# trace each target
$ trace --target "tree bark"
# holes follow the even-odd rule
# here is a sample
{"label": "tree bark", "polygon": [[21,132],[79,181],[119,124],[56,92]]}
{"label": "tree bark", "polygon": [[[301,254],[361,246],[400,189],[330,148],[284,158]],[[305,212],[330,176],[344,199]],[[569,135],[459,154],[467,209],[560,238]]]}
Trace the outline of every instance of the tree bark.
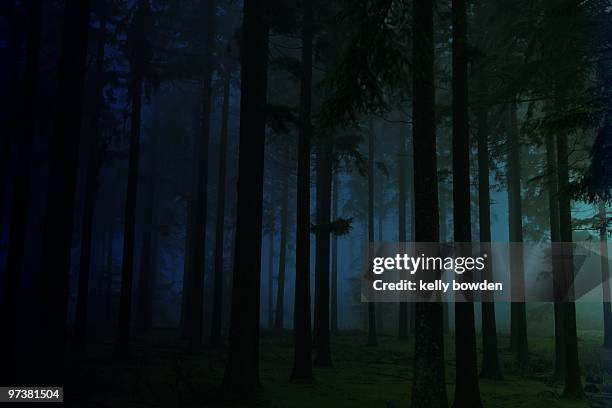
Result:
{"label": "tree bark", "polygon": [[[338,236],[334,233],[331,238],[331,316],[331,333],[338,333]],[[333,220],[337,220],[339,215],[338,212],[338,204],[340,181],[337,169],[333,174],[332,217]]]}
{"label": "tree bark", "polygon": [[319,317],[315,321],[316,351],[315,364],[322,367],[328,367],[332,366],[330,342],[330,258],[330,236],[332,184],[332,137],[328,135],[320,141],[317,157],[316,187],[317,193],[316,198],[317,202],[316,217],[317,230],[316,237],[316,270],[315,281],[316,285],[315,302]]}
{"label": "tree bark", "polygon": [[[522,220],[521,183],[520,148],[518,137],[517,112],[516,104],[512,101],[509,110],[508,151],[507,170],[509,221],[509,240],[511,244],[510,270],[512,271],[511,282],[512,293],[524,293],[523,258],[519,247],[523,243]],[[514,301],[511,305],[511,350],[516,351],[519,365],[523,370],[528,366],[528,347],[525,303]]]}
{"label": "tree bark", "polygon": [[115,351],[119,359],[128,359],[130,352],[129,344],[131,327],[131,321],[134,251],[135,226],[139,167],[142,97],[142,92],[144,77],[145,55],[147,22],[150,17],[150,5],[148,0],[139,0],[134,18],[133,27],[132,48],[130,58],[130,87],[129,91],[132,103],[130,121],[130,143],[128,163],[128,173],[123,241],[123,248],[118,326]]}
{"label": "tree bark", "polygon": [[[439,240],[438,184],[437,171],[436,136],[435,109],[433,4],[432,0],[415,0],[413,7],[413,102],[413,123],[414,219],[414,237],[416,242],[435,242]],[[444,408],[448,406],[445,380],[444,347],[442,328],[442,307],[440,303],[417,303],[415,309],[415,328],[414,381],[412,387],[411,404],[412,408]]]}
{"label": "tree bark", "polygon": [[[19,110],[23,108],[24,98],[21,91],[25,91],[23,87],[28,86],[27,82],[22,82],[21,78],[19,61],[21,56],[22,37],[22,33],[25,23],[23,13],[13,0],[7,4],[7,15],[11,21],[10,33],[7,44],[10,51],[10,59],[11,61],[7,76],[9,79],[7,98],[2,102],[3,120],[4,129],[0,136],[0,232],[4,230],[4,214],[10,192],[8,190],[8,179],[10,174],[11,154],[10,156],[11,147],[18,139],[16,136],[20,130],[20,125],[21,113]],[[25,53],[28,54],[27,48]]]}
{"label": "tree bark", "polygon": [[[403,133],[400,133],[398,160],[398,242],[402,243],[406,241],[406,164],[407,158],[406,145],[406,141]],[[408,339],[408,303],[404,302],[399,302],[398,323],[398,339],[403,340]]]}
{"label": "tree bark", "polygon": [[[558,194],[556,156],[555,158],[556,148],[555,138],[549,135],[546,139],[547,171],[548,177],[547,181],[548,187],[549,220],[550,226],[551,243],[553,246],[560,241],[559,218]],[[563,329],[562,306],[558,299],[554,303],[554,324],[555,346],[555,363],[553,375],[553,381],[561,380],[564,376],[565,365],[564,350],[564,338]],[[560,276],[559,263],[553,258],[552,268],[553,272],[553,288],[555,292],[556,299],[558,295],[558,288]]]}
{"label": "tree bark", "polygon": [[[452,105],[453,117],[452,126],[453,130],[452,139],[453,205],[453,221],[454,241],[460,243],[471,243],[470,176],[469,172],[470,168],[469,118],[467,27],[467,0],[452,0],[452,6]],[[468,301],[455,303],[456,382],[453,408],[460,408],[465,407],[474,408],[482,406],[479,389],[476,344],[474,309],[472,301],[468,296]]]}
{"label": "tree bark", "polygon": [[[476,113],[478,124],[478,164],[479,218],[480,252],[490,254],[491,229],[489,167],[489,160],[488,137],[489,132],[488,121],[488,115],[485,107],[479,107]],[[494,300],[492,295],[487,295],[481,305],[482,313],[482,332],[483,354],[482,365],[480,377],[490,379],[498,379],[502,378],[499,362]],[[491,281],[493,275],[491,257],[486,259],[487,264],[484,270],[484,279]]]}
{"label": "tree bark", "polygon": [[569,182],[568,148],[567,135],[561,133],[557,138],[557,163],[558,173],[560,238],[565,248],[563,252],[565,262],[562,262],[563,286],[564,291],[567,295],[566,301],[562,303],[562,315],[564,331],[565,365],[565,381],[563,394],[564,398],[584,398],[584,392],[582,388],[578,355],[575,305],[573,301],[573,291],[574,270],[573,255],[571,245],[573,241],[572,232],[571,205],[569,189]]}
{"label": "tree bark", "polygon": [[[440,242],[450,242],[449,238],[448,227],[452,203],[451,195],[445,188],[440,193],[441,198],[440,202],[439,229]],[[446,302],[442,302],[443,324],[443,334],[446,335],[450,333],[450,305]],[[449,154],[448,160],[450,160],[450,156]]]}
{"label": "tree bark", "polygon": [[608,242],[607,238],[608,234],[608,227],[607,229],[608,218],[606,212],[606,204],[601,200],[598,205],[598,209],[600,222],[600,237],[601,259],[601,266],[603,301],[603,317],[604,337],[603,346],[606,350],[612,348],[612,311],[610,301],[609,265],[608,256]]}
{"label": "tree bark", "polygon": [[294,306],[294,329],[295,343],[293,367],[291,377],[295,379],[312,379],[312,339],[310,301],[310,158],[310,141],[312,134],[311,116],[312,82],[313,11],[312,0],[304,0],[302,4],[303,8],[302,37],[301,66],[302,71],[300,97],[300,124],[298,138],[297,186],[296,233],[296,268]]}
{"label": "tree bark", "polygon": [[[368,241],[370,245],[374,242],[374,164],[374,129],[372,121],[370,120],[369,128],[368,145],[368,204],[367,212],[368,218]],[[374,302],[368,302],[368,346],[377,346],[376,306]]]}
{"label": "tree bark", "polygon": [[142,81],[142,77],[132,79],[132,99],[131,122],[127,192],[125,214],[125,221],[123,239],[123,247],[119,317],[116,344],[116,352],[120,358],[127,358],[129,351],[129,343],[131,320],[133,265],[136,207],[140,137],[141,115]]}
{"label": "tree bark", "polygon": [[86,175],[84,207],[83,215],[77,299],[73,345],[76,350],[82,350],[86,347],[87,339],[87,319],[89,287],[89,279],[91,264],[92,234],[95,204],[98,186],[98,175],[101,163],[99,137],[100,117],[104,102],[103,90],[104,86],[104,53],[106,30],[106,22],[101,20],[99,24],[96,54],[96,70],[95,99],[92,106],[90,135],[88,142],[88,153]]}
{"label": "tree bark", "polygon": [[[378,202],[378,206],[379,210],[377,220],[378,218],[378,242],[383,242],[383,221],[385,216],[384,197],[384,190],[382,178],[381,178],[379,183]],[[385,303],[381,301],[376,307],[376,323],[377,333],[382,334],[384,333],[384,315]]]}
{"label": "tree bark", "polygon": [[281,192],[282,196],[281,203],[281,221],[280,239],[279,260],[278,271],[277,292],[274,328],[282,331],[284,322],[284,299],[286,271],[286,255],[287,245],[288,223],[288,192],[289,175],[287,171],[283,176],[282,187]]}
{"label": "tree bark", "polygon": [[61,383],[66,337],[66,323],[68,303],[70,265],[75,198],[77,180],[84,83],[85,79],[90,11],[90,0],[66,0],[64,8],[64,13],[59,64],[59,80],[53,141],[41,254],[41,274],[39,303],[41,314],[40,341],[44,341],[44,346],[40,347],[41,355],[37,361],[42,369],[40,373],[42,381],[46,383]]}
{"label": "tree bark", "polygon": [[217,200],[217,208],[215,234],[215,250],[213,303],[212,308],[211,337],[211,343],[214,347],[221,345],[221,326],[222,320],[224,261],[225,225],[225,217],[227,158],[227,146],[230,100],[231,70],[226,66],[225,71],[223,94],[223,100],[219,152],[219,164]]}
{"label": "tree bark", "polygon": [[267,302],[267,328],[270,329],[273,327],[273,321],[274,317],[273,312],[273,282],[274,278],[273,274],[274,264],[274,232],[273,230],[269,232],[268,259],[268,277],[267,281],[268,285]]}
{"label": "tree bark", "polygon": [[104,309],[108,331],[112,331],[113,324],[112,291],[112,285],[114,270],[113,259],[113,243],[115,228],[115,220],[112,216],[108,223],[108,229],[106,232],[106,252],[104,292]]}
{"label": "tree bark", "polygon": [[246,1],[244,5],[242,36],[240,130],[236,221],[236,230],[228,358],[223,382],[225,387],[229,390],[243,394],[252,394],[259,382],[259,349],[261,261],[261,247],[264,159],[266,120],[267,61],[269,33],[265,16],[268,1],[254,2]]}
{"label": "tree bark", "polygon": [[200,137],[196,139],[194,153],[192,192],[191,202],[192,208],[190,243],[189,254],[190,258],[188,271],[190,276],[188,281],[185,320],[185,330],[190,350],[198,350],[202,344],[204,279],[205,272],[206,244],[207,191],[208,173],[208,154],[210,134],[210,121],[212,97],[213,56],[215,12],[215,0],[207,0],[202,3],[201,16],[204,28],[202,33],[204,46],[203,55],[202,97]]}
{"label": "tree bark", "polygon": [[32,147],[35,129],[35,108],[38,93],[39,75],[38,71],[41,37],[43,0],[33,0],[30,4],[29,10],[28,29],[26,41],[26,56],[22,105],[18,107],[15,130],[20,135],[17,139],[17,155],[9,229],[8,251],[5,272],[0,319],[3,323],[3,334],[0,338],[0,350],[3,354],[2,380],[6,383],[11,379],[15,368],[14,352],[18,314],[19,292],[25,256],[28,206],[30,201],[32,158]]}
{"label": "tree bark", "polygon": [[[414,182],[414,135],[412,135],[411,140],[408,144],[407,157],[410,157],[412,161],[412,166],[406,166],[409,173],[407,178],[408,188],[408,192],[410,195],[407,219],[410,221],[408,228],[409,232],[409,236],[408,241],[416,241],[415,224],[415,202],[416,198],[415,191],[416,193]],[[416,322],[416,304],[412,303],[407,304],[408,328],[408,334],[410,335],[414,333]]]}
{"label": "tree bark", "polygon": [[141,331],[146,331],[150,329],[152,316],[152,293],[153,267],[152,258],[154,253],[152,250],[153,230],[155,222],[156,193],[155,189],[156,183],[155,171],[157,160],[156,153],[157,145],[155,139],[152,144],[147,170],[145,175],[144,196],[143,226],[142,237],[142,244],[140,256],[140,277],[138,289],[138,302],[136,311],[135,328]]}

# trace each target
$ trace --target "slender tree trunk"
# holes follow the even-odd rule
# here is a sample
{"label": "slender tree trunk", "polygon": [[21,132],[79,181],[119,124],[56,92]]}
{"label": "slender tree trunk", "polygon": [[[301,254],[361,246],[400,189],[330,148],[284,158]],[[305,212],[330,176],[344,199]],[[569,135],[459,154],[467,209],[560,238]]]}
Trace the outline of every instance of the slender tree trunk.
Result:
{"label": "slender tree trunk", "polygon": [[192,186],[192,213],[191,222],[189,274],[185,320],[185,328],[190,350],[196,350],[202,345],[203,315],[203,305],[206,246],[207,187],[208,175],[208,154],[210,134],[210,121],[212,98],[213,55],[212,50],[214,42],[215,0],[207,0],[202,3],[203,38],[204,50],[203,63],[201,120],[200,137],[196,139],[195,147],[194,174]]}
{"label": "slender tree trunk", "polygon": [[[191,285],[190,280],[191,276],[190,271],[191,247],[191,229],[193,213],[192,199],[190,196],[187,212],[185,232],[183,268],[182,290],[180,317],[179,321],[180,335],[181,339],[187,339],[187,329],[185,323],[187,319],[190,289]],[[192,183],[195,176],[195,169],[192,172]],[[193,154],[195,164],[195,151]]]}
{"label": "slender tree trunk", "polygon": [[[407,180],[408,184],[408,193],[410,193],[407,221],[410,221],[408,228],[409,232],[409,241],[416,242],[416,232],[415,217],[416,205],[415,207],[416,197],[414,167],[414,133],[408,136],[412,139],[408,143],[407,155],[411,160],[412,165],[407,167],[408,172],[409,172]],[[411,303],[407,305],[408,311],[408,333],[413,334],[415,329],[416,321],[416,304]]]}
{"label": "slender tree trunk", "polygon": [[94,210],[98,185],[98,175],[101,164],[99,136],[100,117],[104,102],[103,90],[104,86],[104,53],[106,30],[106,22],[101,20],[97,38],[96,60],[95,99],[93,103],[91,115],[91,126],[89,139],[84,206],[82,229],[80,258],[77,300],[75,320],[74,345],[75,350],[84,350],[87,340],[87,321],[89,286],[89,279],[91,264],[92,233],[94,218]]}
{"label": "slender tree trunk", "polygon": [[[381,179],[379,188],[378,201],[379,212],[378,217],[378,241],[383,243],[383,221],[385,216],[384,199],[384,190]],[[377,304],[376,311],[376,315],[377,333],[384,334],[384,313],[385,306],[384,302]]]}
{"label": "slender tree trunk", "polygon": [[564,329],[565,369],[565,382],[563,394],[564,398],[584,398],[584,392],[582,388],[578,354],[575,305],[573,301],[573,292],[574,268],[572,248],[570,244],[573,243],[570,193],[568,192],[569,182],[568,148],[567,135],[561,133],[557,138],[557,162],[558,170],[560,237],[565,246],[564,255],[569,255],[562,264],[563,282],[563,288],[567,296],[566,300],[562,305]]}
{"label": "slender tree trunk", "polygon": [[318,311],[318,318],[315,322],[316,350],[315,364],[324,367],[332,366],[330,342],[330,322],[329,318],[330,306],[330,235],[332,188],[332,141],[328,135],[325,139],[321,140],[317,157],[316,196],[317,208],[316,259],[316,274],[315,278],[316,286],[315,306]]}
{"label": "slender tree trunk", "polygon": [[609,265],[608,254],[608,240],[607,242],[608,230],[607,226],[608,220],[606,212],[606,206],[604,202],[600,200],[598,207],[600,223],[601,268],[603,299],[603,317],[604,337],[603,346],[606,350],[612,348],[612,313],[610,301]]}
{"label": "slender tree trunk", "polygon": [[312,133],[311,118],[312,77],[313,15],[312,0],[304,0],[302,4],[303,8],[302,37],[301,65],[302,69],[300,97],[300,123],[298,138],[297,189],[296,261],[296,268],[294,306],[294,329],[295,343],[293,367],[291,377],[295,379],[312,379],[312,350],[310,296],[310,153],[310,141]]}
{"label": "slender tree trunk", "polygon": [[[547,169],[548,177],[547,181],[548,187],[549,220],[550,226],[551,244],[554,245],[560,241],[558,194],[556,157],[555,159],[556,147],[554,136],[547,136],[546,141]],[[565,364],[564,351],[564,342],[562,308],[561,304],[558,300],[554,302],[554,322],[555,344],[555,363],[553,375],[553,380],[558,381],[564,377]],[[559,263],[553,258],[552,269],[553,267],[553,288],[555,292],[555,298],[559,297],[559,286],[560,272]]]}
{"label": "slender tree trunk", "polygon": [[[2,110],[5,117],[5,127],[0,135],[0,246],[2,243],[2,238],[5,225],[3,215],[9,197],[8,182],[10,171],[11,145],[18,140],[17,135],[20,130],[21,124],[18,122],[22,119],[20,109],[22,109],[24,102],[24,96],[21,95],[24,86],[28,86],[28,82],[22,82],[20,74],[20,63],[22,39],[22,32],[25,25],[24,17],[14,1],[10,1],[6,7],[7,11],[7,16],[12,20],[8,42],[8,47],[10,51],[10,56],[9,61],[11,61],[7,77],[9,78],[8,90],[6,100],[2,102]],[[27,49],[25,53],[30,53]],[[30,57],[26,55],[26,59]],[[35,81],[32,85],[36,85]]]}
{"label": "slender tree trunk", "polygon": [[270,231],[269,235],[268,258],[268,275],[267,312],[267,328],[273,328],[273,282],[274,278],[273,274],[274,264],[274,232]]}
{"label": "slender tree trunk", "polygon": [[[434,53],[433,2],[429,0],[415,0],[413,14],[413,111],[413,132],[414,218],[414,240],[418,242],[436,242],[439,238],[438,186],[437,169],[434,70]],[[415,309],[415,328],[414,379],[412,387],[411,408],[444,408],[448,406],[445,380],[444,343],[442,329],[442,307],[440,303],[417,303]]]}
{"label": "slender tree trunk", "polygon": [[[453,30],[452,53],[452,96],[453,126],[452,143],[453,203],[453,221],[454,241],[460,243],[466,243],[471,242],[470,177],[470,158],[468,98],[467,10],[467,0],[452,0],[452,24]],[[455,303],[456,386],[453,408],[476,408],[481,406],[478,378],[474,309],[474,304],[470,301]]]}
{"label": "slender tree trunk", "polygon": [[442,305],[443,309],[443,333],[445,334],[449,334],[450,332],[450,320],[449,309],[450,311],[449,303],[444,302]]}
{"label": "slender tree trunk", "polygon": [[140,279],[138,289],[138,301],[135,320],[135,329],[142,331],[146,331],[150,329],[152,314],[152,270],[154,267],[152,262],[153,250],[152,252],[153,229],[155,221],[156,194],[155,189],[156,182],[155,173],[155,167],[157,163],[155,150],[158,148],[154,140],[147,167],[146,179],[144,189],[144,201],[142,241],[142,246],[140,256]]}
{"label": "slender tree trunk", "polygon": [[134,46],[130,60],[130,94],[132,101],[130,124],[130,143],[128,163],[128,173],[123,241],[123,245],[118,327],[115,347],[117,356],[121,359],[128,359],[130,352],[129,345],[131,325],[133,275],[136,208],[139,166],[142,98],[142,94],[145,59],[143,53],[146,46],[147,22],[150,17],[150,6],[148,0],[139,0],[134,18],[133,42]]}
{"label": "slender tree trunk", "polygon": [[[479,201],[479,222],[481,253],[491,254],[491,244],[490,186],[489,182],[488,117],[486,108],[480,106],[476,112],[478,124],[478,179]],[[482,332],[483,354],[481,373],[482,378],[501,379],[501,373],[498,355],[496,321],[494,300],[492,295],[485,295],[486,297],[481,305],[482,313]],[[484,273],[484,278],[491,281],[493,276],[491,258],[487,257]]]}
{"label": "slender tree trunk", "polygon": [[[513,293],[524,293],[523,259],[519,246],[523,243],[522,224],[520,145],[518,139],[517,110],[515,102],[510,104],[509,114],[508,151],[507,171],[509,219],[509,239],[511,247],[510,268],[512,272],[511,285]],[[511,350],[518,352],[518,364],[524,370],[528,363],[528,349],[526,315],[525,303],[514,301],[511,305]]]}
{"label": "slender tree trunk", "polygon": [[106,271],[104,286],[104,310],[106,318],[107,327],[110,333],[113,326],[112,289],[112,284],[114,271],[113,258],[113,241],[115,228],[114,219],[112,217],[109,223],[106,239],[107,240],[106,249]]}
{"label": "slender tree trunk", "polygon": [[[400,133],[398,160],[398,242],[402,243],[406,241],[406,164],[407,159],[406,142],[404,135]],[[403,340],[408,339],[408,303],[404,302],[399,302],[398,323],[398,339]]]}
{"label": "slender tree trunk", "polygon": [[123,239],[123,247],[120,300],[119,307],[119,315],[116,344],[116,352],[120,358],[127,358],[129,353],[129,344],[131,320],[133,273],[134,247],[137,190],[138,178],[139,152],[141,119],[142,75],[132,79],[132,100],[130,142],[127,189],[125,213],[125,221]]}
{"label": "slender tree trunk", "polygon": [[9,195],[8,186],[9,183],[7,183],[10,171],[10,166],[11,160],[10,153],[12,141],[16,132],[14,125],[10,124],[9,132],[0,134],[0,244],[1,246],[3,241],[4,223],[5,201],[9,201],[6,199]]}
{"label": "slender tree trunk", "polygon": [[17,157],[10,217],[8,251],[3,287],[4,291],[0,311],[0,319],[3,323],[3,334],[0,338],[0,350],[3,354],[2,380],[7,384],[12,377],[16,362],[14,358],[15,336],[17,324],[20,282],[23,272],[23,265],[25,257],[28,208],[30,201],[32,158],[32,146],[35,129],[35,108],[38,92],[39,75],[38,71],[41,36],[43,0],[33,0],[30,4],[27,36],[26,41],[26,55],[22,104],[19,108],[15,128],[19,135],[17,139]]}
{"label": "slender tree trunk", "polygon": [[42,368],[40,375],[43,383],[61,383],[66,337],[66,323],[68,304],[69,280],[75,198],[78,168],[78,161],[85,76],[90,12],[90,0],[67,0],[65,4],[59,65],[59,83],[57,96],[56,111],[46,210],[44,223],[41,256],[41,274],[39,303],[41,313],[40,340],[45,342],[40,349],[42,355],[37,361]]}
{"label": "slender tree trunk", "polygon": [[[187,207],[187,212],[185,232],[183,266],[182,293],[181,304],[180,325],[181,339],[187,339],[187,328],[186,324],[187,318],[189,312],[188,307],[190,305],[191,281],[191,259],[192,237],[192,229],[194,213],[195,209],[193,199],[193,186],[196,181],[196,173],[197,151],[195,148],[192,154],[192,177],[191,182],[192,184],[191,193]],[[197,143],[198,136],[196,135],[193,142],[194,148]]]}
{"label": "slender tree trunk", "polygon": [[228,66],[226,68],[224,82],[222,115],[219,151],[219,164],[217,202],[217,209],[215,233],[215,243],[214,284],[211,329],[211,344],[218,347],[221,343],[221,330],[223,307],[224,246],[225,242],[225,216],[227,149],[228,127],[229,121],[231,72]]}
{"label": "slender tree trunk", "polygon": [[286,265],[287,233],[288,235],[288,192],[289,175],[287,171],[283,176],[282,187],[281,192],[282,196],[281,213],[281,219],[280,242],[278,271],[277,292],[274,327],[278,330],[282,330],[284,321],[284,301]]}
{"label": "slender tree trunk", "polygon": [[232,300],[228,357],[224,379],[224,384],[227,389],[244,394],[251,394],[259,383],[259,334],[262,212],[263,192],[264,154],[266,119],[267,60],[269,33],[265,16],[268,1],[254,2],[246,1],[244,5],[242,38],[241,77],[240,133],[237,198],[235,251],[232,292]]}
{"label": "slender tree trunk", "polygon": [[441,202],[440,209],[440,242],[447,242],[448,238],[448,212],[449,206],[445,203],[448,203],[451,198],[449,193],[448,195],[444,189],[440,193],[442,204]]}
{"label": "slender tree trunk", "polygon": [[[370,245],[375,241],[374,234],[374,153],[374,129],[372,121],[370,119],[370,126],[368,140],[368,212],[368,241]],[[368,346],[377,346],[376,306],[374,302],[368,302]]]}
{"label": "slender tree trunk", "polygon": [[[440,207],[440,235],[440,242],[449,242],[448,223],[449,215],[451,211],[451,196],[446,189],[442,189],[440,193],[441,198]],[[445,302],[442,303],[443,313],[443,334],[449,334],[450,332],[449,303]],[[447,159],[450,160],[450,155]]]}
{"label": "slender tree trunk", "polygon": [[[338,238],[336,234],[333,234],[331,238],[331,316],[331,333],[338,333]],[[338,210],[338,205],[340,182],[337,169],[333,175],[332,215],[332,219],[337,220],[339,215]]]}

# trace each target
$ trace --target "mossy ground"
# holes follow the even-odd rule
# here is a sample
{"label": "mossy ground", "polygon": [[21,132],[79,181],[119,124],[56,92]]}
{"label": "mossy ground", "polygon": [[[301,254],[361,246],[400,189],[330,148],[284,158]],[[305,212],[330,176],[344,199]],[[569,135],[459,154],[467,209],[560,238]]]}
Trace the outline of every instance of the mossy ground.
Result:
{"label": "mossy ground", "polygon": [[[313,382],[303,383],[288,381],[292,364],[292,336],[290,332],[277,333],[263,331],[261,339],[261,387],[255,399],[250,401],[240,400],[221,392],[218,386],[222,377],[224,365],[224,349],[205,349],[196,353],[187,353],[173,331],[156,331],[146,335],[139,335],[134,340],[134,358],[129,364],[112,360],[112,344],[92,344],[85,353],[70,353],[66,399],[74,406],[123,407],[232,407],[252,406],[286,408],[315,407],[410,407],[413,343],[399,340],[392,336],[379,336],[379,347],[366,347],[364,333],[350,332],[335,334],[332,342],[333,368],[315,368]],[[508,338],[500,335],[500,344],[504,378],[500,380],[480,380],[482,398],[485,407],[584,407],[592,405],[587,401],[570,401],[560,398],[562,385],[551,382],[553,343],[550,337],[530,337],[530,367],[525,371],[519,372],[516,367],[514,354],[507,351]],[[584,331],[580,333],[580,353],[584,379],[589,373],[602,372],[606,358],[599,348],[601,333]],[[448,397],[451,402],[454,390],[454,350],[452,336],[447,336],[446,352]],[[606,385],[599,384],[599,388],[605,391]]]}

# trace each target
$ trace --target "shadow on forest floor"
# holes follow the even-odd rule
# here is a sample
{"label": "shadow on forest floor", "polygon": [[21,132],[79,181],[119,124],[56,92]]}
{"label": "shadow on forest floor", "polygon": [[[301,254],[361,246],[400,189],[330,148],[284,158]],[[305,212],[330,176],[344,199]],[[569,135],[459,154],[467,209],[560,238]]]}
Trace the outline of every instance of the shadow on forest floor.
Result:
{"label": "shadow on forest floor", "polygon": [[[173,330],[160,330],[134,338],[134,360],[128,364],[112,361],[112,344],[91,344],[87,352],[70,354],[65,392],[67,405],[82,407],[237,407],[249,406],[286,408],[297,407],[409,407],[411,387],[413,346],[410,342],[397,340],[391,336],[379,336],[380,347],[365,347],[365,334],[357,332],[344,332],[332,337],[333,368],[315,368],[315,381],[311,383],[295,383],[288,380],[292,365],[292,334],[288,332],[280,333],[262,331],[260,369],[262,386],[255,401],[239,401],[230,399],[219,391],[219,384],[223,373],[225,349],[206,349],[196,353],[187,353]],[[609,366],[599,348],[601,333],[580,331],[580,354],[584,378],[598,384],[589,384],[587,389],[596,392],[589,395],[589,403],[563,400],[558,397],[562,390],[562,385],[551,383],[553,338],[530,337],[530,368],[524,373],[517,372],[513,354],[507,351],[508,337],[501,335],[500,340],[504,380],[480,380],[483,403],[485,407],[612,407],[612,389],[602,367]],[[447,335],[447,369],[446,373],[449,401],[451,403],[454,391],[454,371],[453,338]]]}

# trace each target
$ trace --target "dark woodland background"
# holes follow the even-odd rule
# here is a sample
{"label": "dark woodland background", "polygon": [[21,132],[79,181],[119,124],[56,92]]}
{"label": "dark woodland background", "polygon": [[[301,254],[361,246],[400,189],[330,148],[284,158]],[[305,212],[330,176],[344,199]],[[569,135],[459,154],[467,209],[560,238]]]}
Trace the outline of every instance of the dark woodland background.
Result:
{"label": "dark woodland background", "polygon": [[[376,241],[537,242],[608,241],[612,176],[612,2],[605,0],[329,0],[25,0],[0,2],[0,385],[64,385],[66,405],[81,407],[200,407],[204,406],[337,407],[612,407],[612,325],[607,262],[600,267],[604,288],[602,303],[501,303],[423,304],[361,303],[359,267],[364,243]],[[573,271],[561,268],[554,273],[560,282],[571,282]]]}

